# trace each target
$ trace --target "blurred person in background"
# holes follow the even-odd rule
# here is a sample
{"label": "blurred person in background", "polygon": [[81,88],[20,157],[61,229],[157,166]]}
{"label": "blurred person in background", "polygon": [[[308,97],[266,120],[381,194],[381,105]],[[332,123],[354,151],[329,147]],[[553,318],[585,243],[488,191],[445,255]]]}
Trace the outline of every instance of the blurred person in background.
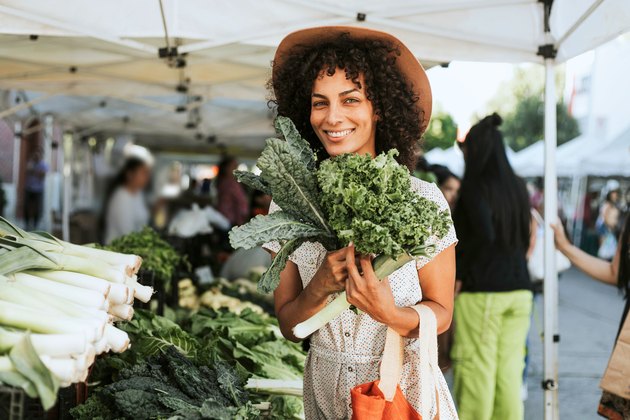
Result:
{"label": "blurred person in background", "polygon": [[258,190],[254,190],[252,194],[251,207],[251,217],[254,217],[258,215],[267,215],[272,199],[271,195],[270,195]]}
{"label": "blurred person in background", "polygon": [[234,157],[225,156],[219,165],[218,175],[215,179],[217,194],[217,202],[216,209],[226,217],[231,222],[234,227],[245,223],[249,220],[250,215],[248,202],[246,194],[240,183],[236,179],[233,173],[237,168],[238,162]]}
{"label": "blurred person in background", "polygon": [[619,184],[616,180],[609,180],[604,188],[603,194],[605,199],[600,208],[599,214],[596,223],[596,229],[599,236],[599,248],[597,254],[598,257],[609,261],[614,257],[617,246],[617,238],[620,216],[619,201],[620,197]]}
{"label": "blurred person in background", "polygon": [[[590,255],[574,245],[569,241],[561,224],[552,224],[551,226],[554,232],[556,247],[570,260],[573,265],[596,280],[612,285],[616,285],[623,293],[626,301],[622,315],[617,338],[630,310],[630,302],[628,298],[630,294],[630,224],[627,218],[613,256],[612,262]],[[604,391],[602,395],[598,409],[598,414],[605,418],[613,420],[620,419],[630,419],[630,400]]]}
{"label": "blurred person in background", "polygon": [[0,177],[0,217],[4,217],[4,210],[7,203],[6,194],[2,185],[2,180]]}
{"label": "blurred person in background", "polygon": [[45,183],[45,177],[49,168],[47,164],[43,159],[42,153],[41,149],[37,149],[27,161],[26,169],[25,192],[24,200],[25,208],[25,212],[26,230],[32,230],[36,229],[42,215],[43,207],[43,202]]}
{"label": "blurred person in background", "polygon": [[437,184],[447,201],[452,212],[453,211],[459,196],[459,192],[461,185],[461,180],[445,166],[441,165],[433,165],[429,168],[435,175],[437,179]]}
{"label": "blurred person in background", "polygon": [[[444,196],[452,213],[454,213],[456,203],[459,197],[459,192],[461,185],[461,180],[444,165],[433,164],[429,167],[430,171],[435,175],[437,185]],[[450,357],[450,352],[452,348],[455,328],[456,328],[454,320],[448,330],[438,336],[438,363],[443,372],[448,371],[452,364]]]}
{"label": "blurred person in background", "polygon": [[462,290],[456,298],[454,316],[456,327],[453,347],[451,355],[453,361],[455,395],[460,418],[464,420],[519,420],[524,418],[524,407],[521,398],[522,376],[525,363],[525,346],[532,308],[532,287],[527,265],[527,253],[530,248],[530,230],[531,220],[529,198],[525,184],[513,171],[507,158],[502,135],[498,128],[502,121],[498,114],[491,114],[472,127],[461,146],[466,164],[460,196],[455,209],[454,221],[459,240],[457,247],[457,278]]}
{"label": "blurred person in background", "polygon": [[104,243],[108,244],[120,236],[139,231],[149,223],[149,212],[145,199],[144,192],[150,181],[151,175],[151,167],[146,161],[135,157],[129,157],[108,188],[104,208]]}

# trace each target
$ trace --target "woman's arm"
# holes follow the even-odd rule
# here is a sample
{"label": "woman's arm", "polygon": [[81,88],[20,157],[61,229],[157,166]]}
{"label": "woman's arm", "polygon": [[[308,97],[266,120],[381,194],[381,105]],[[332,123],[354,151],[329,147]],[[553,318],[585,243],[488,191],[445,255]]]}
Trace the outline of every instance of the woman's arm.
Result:
{"label": "woman's arm", "polygon": [[455,245],[453,244],[437,255],[434,259],[418,270],[423,297],[422,303],[430,307],[434,311],[437,321],[437,330],[438,334],[445,332],[450,326],[452,319],[454,300],[455,260]]}
{"label": "woman's arm", "polygon": [[[379,281],[373,271],[370,258],[366,256],[360,256],[360,263],[364,274],[361,275],[354,261],[354,247],[351,247],[346,255],[346,262],[348,266],[348,280],[346,284],[346,290],[348,301],[371,316],[375,320],[387,325],[404,337],[415,338],[419,337],[419,319],[416,311],[409,307],[396,307],[388,279]],[[443,251],[418,271],[423,295],[422,303],[430,307],[436,315],[438,333],[446,331],[450,325],[452,316],[455,273],[455,245],[451,245]]]}
{"label": "woman's arm", "polygon": [[[530,226],[530,235],[529,246],[526,254],[526,258],[529,262],[529,260],[535,248],[537,237],[537,235],[538,223],[534,217],[531,217]],[[535,211],[537,210],[532,210]]]}
{"label": "woman's arm", "polygon": [[620,252],[620,246],[618,245],[615,255],[611,263],[607,261],[590,255],[570,243],[564,231],[564,228],[559,224],[551,224],[551,228],[554,230],[554,234],[556,246],[576,267],[588,275],[607,284],[616,285],[618,281],[618,275]]}
{"label": "woman's arm", "polygon": [[[304,289],[297,265],[291,261],[287,262],[285,269],[280,273],[280,282],[274,293],[274,307],[281,331],[285,338],[295,342],[301,341],[294,336],[292,329],[298,324],[306,320],[321,310],[327,303],[328,295],[344,290],[347,273],[345,266],[345,247],[339,250],[327,253],[326,257],[313,278]],[[271,252],[273,259],[276,253]]]}

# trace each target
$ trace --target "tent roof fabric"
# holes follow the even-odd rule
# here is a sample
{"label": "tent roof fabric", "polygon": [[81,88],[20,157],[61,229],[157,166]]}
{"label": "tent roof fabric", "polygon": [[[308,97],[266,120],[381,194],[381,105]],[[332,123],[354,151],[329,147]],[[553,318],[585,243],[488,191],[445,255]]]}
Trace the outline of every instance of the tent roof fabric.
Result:
{"label": "tent roof fabric", "polygon": [[[35,106],[40,113],[52,112],[71,125],[78,124],[85,129],[123,114],[132,116],[126,131],[147,136],[158,135],[194,143],[195,131],[184,130],[187,114],[175,114],[176,105],[197,109],[202,118],[201,133],[260,149],[264,137],[273,134],[264,86],[275,47],[285,34],[298,29],[321,25],[360,25],[389,32],[402,39],[424,64],[461,60],[515,62],[542,62],[537,49],[545,43],[542,4],[536,0],[427,0],[420,3],[398,0],[386,2],[349,0],[340,5],[332,0],[313,2],[305,0],[162,0],[170,47],[176,46],[187,66],[178,69],[176,59],[158,58],[158,49],[167,46],[159,2],[152,0],[66,0],[60,3],[41,0],[1,0],[0,5],[0,89],[30,91],[29,100],[41,92],[54,95]],[[623,0],[554,0],[550,22],[552,34],[558,49],[558,61],[566,60],[630,29],[630,2]],[[64,110],[64,101],[82,102],[81,109],[90,108],[104,99],[111,98],[111,104],[126,103],[115,109],[109,106],[99,112],[77,116],[74,110]],[[183,84],[188,87],[189,96],[201,96],[201,103],[193,103],[174,88]],[[248,114],[252,121],[246,134],[238,132]],[[250,134],[260,139],[251,145]]]}

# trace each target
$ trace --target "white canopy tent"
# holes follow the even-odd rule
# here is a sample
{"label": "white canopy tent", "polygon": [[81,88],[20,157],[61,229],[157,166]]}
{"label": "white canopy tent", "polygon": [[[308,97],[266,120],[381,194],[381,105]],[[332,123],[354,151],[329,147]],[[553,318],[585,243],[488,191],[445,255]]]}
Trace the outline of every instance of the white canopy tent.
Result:
{"label": "white canopy tent", "polygon": [[[457,145],[455,145],[447,149],[443,149],[435,148],[428,152],[424,156],[429,164],[439,164],[448,167],[451,172],[461,178],[464,174],[465,168],[465,164],[463,154]],[[512,165],[517,155],[511,148],[507,147],[506,152],[508,159]]]}
{"label": "white canopy tent", "polygon": [[[563,144],[557,148],[556,160],[557,162],[556,170],[558,176],[570,177],[578,175],[589,175],[583,165],[584,161],[593,156],[598,155],[604,151],[608,150],[613,140],[607,139],[591,134],[583,134]],[[539,141],[516,153],[513,163],[514,169],[520,176],[527,177],[535,177],[544,175],[544,141]]]}
{"label": "white canopy tent", "polygon": [[[218,119],[231,117],[232,108],[222,108],[220,100],[254,101],[264,115],[266,111],[264,85],[274,48],[284,35],[295,29],[319,25],[363,25],[387,31],[401,38],[423,62],[461,60],[540,63],[546,66],[545,147],[545,219],[554,220],[557,212],[555,159],[556,131],[554,65],[595,47],[630,29],[630,2],[623,0],[430,0],[419,2],[393,0],[389,2],[348,0],[340,6],[334,0],[217,0],[209,3],[199,0],[147,0],[125,1],[67,0],[62,3],[42,0],[1,0],[0,5],[0,89],[21,89],[42,94],[39,98],[28,96],[40,113],[54,112],[59,119],[82,125],[81,121],[107,126],[106,118],[76,117],[53,104],[59,96],[85,102],[83,109],[92,108],[106,97],[165,112],[149,119],[148,129],[137,126],[136,119],[147,126],[142,114],[126,123],[125,130],[131,133],[158,133],[150,129],[152,125],[180,143],[193,143],[194,136],[183,128],[185,121],[192,122],[203,135],[228,136],[238,125],[233,123],[221,133]],[[557,387],[557,283],[552,232],[548,228],[545,233],[545,419],[559,418]],[[8,116],[24,104],[8,103],[0,116]],[[164,48],[163,58],[158,58],[158,48]],[[184,113],[176,114],[177,106],[184,107]],[[239,110],[243,102],[231,102]],[[144,141],[151,144],[152,135]]]}

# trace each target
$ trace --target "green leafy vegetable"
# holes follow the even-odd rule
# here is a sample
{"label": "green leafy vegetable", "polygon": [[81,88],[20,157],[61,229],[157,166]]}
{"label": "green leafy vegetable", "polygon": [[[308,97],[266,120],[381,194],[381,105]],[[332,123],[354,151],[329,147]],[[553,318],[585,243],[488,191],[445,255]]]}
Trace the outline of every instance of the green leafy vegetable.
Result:
{"label": "green leafy vegetable", "polygon": [[431,237],[442,238],[448,231],[451,223],[448,211],[440,211],[437,203],[420,196],[411,189],[410,176],[407,168],[397,163],[395,157],[398,153],[395,149],[374,158],[368,155],[348,154],[340,155],[322,162],[318,174],[318,179],[321,190],[321,204],[327,216],[328,221],[344,245],[353,241],[358,252],[365,254],[381,254],[394,259],[405,253],[416,256],[423,254]]}
{"label": "green leafy vegetable", "polygon": [[143,260],[142,265],[143,269],[154,273],[156,277],[162,281],[169,281],[177,267],[184,260],[172,246],[165,241],[151,228],[145,227],[143,230],[125,235],[112,241],[105,249],[121,253],[139,255]]}

